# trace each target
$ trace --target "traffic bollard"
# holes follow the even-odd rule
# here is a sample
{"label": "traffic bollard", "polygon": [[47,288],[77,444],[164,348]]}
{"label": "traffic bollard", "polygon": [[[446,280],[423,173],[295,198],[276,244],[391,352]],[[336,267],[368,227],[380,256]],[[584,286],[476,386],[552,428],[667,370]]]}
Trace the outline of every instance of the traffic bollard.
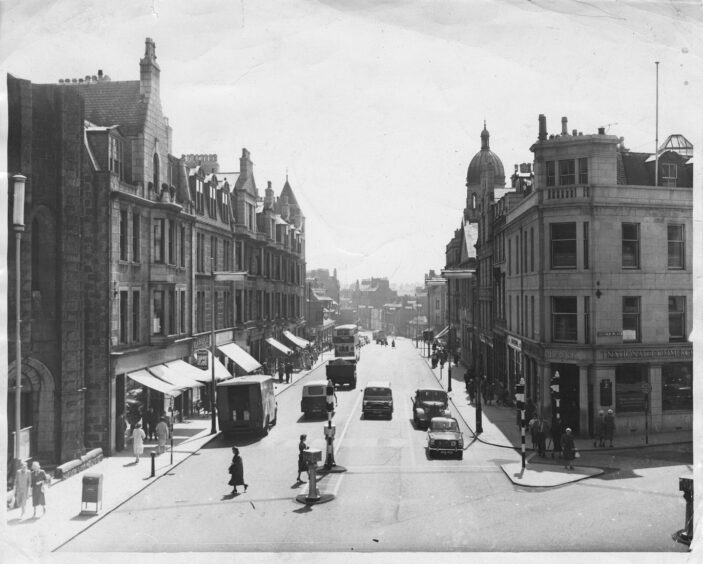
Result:
{"label": "traffic bollard", "polygon": [[155,477],[155,463],[156,453],[153,451],[152,450],[150,454],[151,456],[151,476],[149,477]]}

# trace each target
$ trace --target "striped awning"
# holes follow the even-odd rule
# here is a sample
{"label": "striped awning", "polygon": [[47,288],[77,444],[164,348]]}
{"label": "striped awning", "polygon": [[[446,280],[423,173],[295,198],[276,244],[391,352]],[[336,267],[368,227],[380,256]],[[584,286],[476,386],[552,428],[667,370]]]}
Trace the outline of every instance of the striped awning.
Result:
{"label": "striped awning", "polygon": [[202,386],[202,383],[192,379],[172,368],[164,364],[149,367],[148,371],[155,376],[176,387],[183,389],[193,388]]}
{"label": "striped awning", "polygon": [[281,352],[287,355],[293,353],[293,351],[275,339],[273,338],[267,338],[266,341],[268,343],[272,346],[277,349]]}
{"label": "striped awning", "polygon": [[181,394],[182,390],[152,375],[146,369],[142,369],[133,372],[127,373],[127,376],[133,380],[143,385],[160,392],[168,396],[175,397],[179,396]]}
{"label": "striped awning", "polygon": [[282,334],[292,342],[292,343],[301,348],[306,348],[311,344],[307,340],[295,335],[289,331],[284,330]]}
{"label": "striped awning", "polygon": [[258,369],[262,366],[259,362],[243,349],[234,343],[229,343],[218,347],[218,349],[246,372],[248,373]]}

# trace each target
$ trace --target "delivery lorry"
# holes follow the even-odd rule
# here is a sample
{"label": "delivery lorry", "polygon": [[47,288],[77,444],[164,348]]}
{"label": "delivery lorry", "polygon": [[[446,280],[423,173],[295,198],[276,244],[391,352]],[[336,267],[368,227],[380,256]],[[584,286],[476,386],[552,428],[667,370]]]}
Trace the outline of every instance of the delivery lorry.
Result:
{"label": "delivery lorry", "polygon": [[226,436],[235,434],[239,432],[257,432],[267,435],[270,426],[276,423],[277,415],[277,404],[274,389],[274,381],[272,376],[266,375],[248,375],[226,380],[217,384],[217,408],[220,431]]}

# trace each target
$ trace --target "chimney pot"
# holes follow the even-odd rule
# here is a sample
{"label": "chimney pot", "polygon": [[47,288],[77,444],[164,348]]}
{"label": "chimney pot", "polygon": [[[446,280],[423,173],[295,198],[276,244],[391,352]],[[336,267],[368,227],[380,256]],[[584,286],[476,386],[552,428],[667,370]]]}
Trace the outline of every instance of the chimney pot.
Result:
{"label": "chimney pot", "polygon": [[561,118],[562,127],[562,131],[561,134],[564,135],[568,135],[567,122],[567,117],[565,116]]}
{"label": "chimney pot", "polygon": [[103,75],[103,71],[104,70],[100,69],[98,71],[98,78],[101,79],[102,79]]}
{"label": "chimney pot", "polygon": [[59,84],[63,84],[64,82],[64,80],[63,79],[59,79],[58,82]]}
{"label": "chimney pot", "polygon": [[544,114],[540,114],[538,119],[539,123],[539,129],[538,140],[542,141],[547,139],[546,118]]}

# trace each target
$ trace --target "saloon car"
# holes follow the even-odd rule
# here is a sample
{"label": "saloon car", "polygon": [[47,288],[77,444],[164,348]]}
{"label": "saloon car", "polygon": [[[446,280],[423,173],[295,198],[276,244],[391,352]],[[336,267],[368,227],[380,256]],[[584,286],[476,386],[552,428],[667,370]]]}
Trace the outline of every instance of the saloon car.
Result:
{"label": "saloon car", "polygon": [[428,454],[430,458],[437,454],[443,454],[456,455],[460,461],[463,459],[463,448],[464,446],[463,435],[459,428],[457,420],[451,417],[434,417],[430,421],[427,433],[427,444]]}
{"label": "saloon car", "polygon": [[440,388],[425,388],[416,390],[414,398],[412,398],[413,406],[413,422],[417,428],[428,428],[431,418],[436,417],[449,416],[447,392]]}

